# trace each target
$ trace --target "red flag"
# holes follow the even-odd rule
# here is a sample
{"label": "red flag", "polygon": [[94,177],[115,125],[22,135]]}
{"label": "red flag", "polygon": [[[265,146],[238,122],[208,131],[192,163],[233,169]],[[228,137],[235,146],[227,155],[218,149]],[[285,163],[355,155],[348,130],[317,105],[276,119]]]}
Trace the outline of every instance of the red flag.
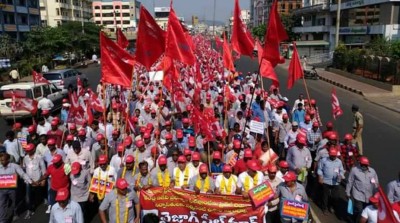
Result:
{"label": "red flag", "polygon": [[394,215],[392,206],[389,201],[381,186],[379,186],[378,189],[379,198],[378,215],[378,223],[394,223],[398,222]]}
{"label": "red flag", "polygon": [[39,73],[35,72],[37,71],[32,71],[33,81],[36,84],[40,83],[44,83],[49,84],[50,82],[46,79]]}
{"label": "red flag", "polygon": [[267,60],[262,57],[263,53],[263,50],[260,43],[257,41],[256,40],[256,45],[258,52],[258,58],[260,65],[261,63],[260,70],[260,74],[261,76],[272,80],[273,83],[271,83],[277,87],[279,87],[279,81],[276,74],[274,69],[271,63]]}
{"label": "red flag", "polygon": [[185,64],[190,65],[194,65],[195,61],[195,57],[182,28],[182,26],[172,7],[169,15],[167,32],[166,55],[173,59],[177,60]]}
{"label": "red flag", "polygon": [[290,62],[288,70],[289,76],[287,84],[287,88],[290,89],[292,88],[296,80],[297,80],[303,77],[303,69],[300,60],[295,43],[293,43],[293,52],[291,62]]}
{"label": "red flag", "polygon": [[16,98],[15,105],[15,109],[16,111],[21,110],[28,111],[32,114],[36,114],[38,108],[37,107],[38,102],[35,100],[34,100],[27,98]]}
{"label": "red flag", "polygon": [[89,101],[91,108],[93,108],[95,111],[100,112],[104,112],[104,109],[102,100],[100,100],[100,99],[93,91],[89,91],[89,99],[90,97]]}
{"label": "red flag", "polygon": [[77,93],[78,97],[83,96],[85,94],[83,86],[81,79],[77,76]]}
{"label": "red flag", "polygon": [[[217,36],[215,36],[216,48],[219,49],[221,48],[223,43],[221,39]],[[225,35],[224,33],[224,37],[225,39]]]}
{"label": "red flag", "polygon": [[121,29],[119,28],[117,28],[116,35],[117,39],[117,43],[120,47],[124,49],[128,47],[129,46],[129,42],[125,35],[123,33]]}
{"label": "red flag", "polygon": [[106,36],[102,31],[100,34],[100,46],[101,52],[102,68],[101,72],[102,74],[102,79],[105,83],[121,85],[127,87],[131,87],[131,82],[132,72],[134,64],[134,60],[132,56],[126,51],[119,47],[118,45],[108,38]]}
{"label": "red flag", "polygon": [[253,56],[254,46],[254,41],[250,33],[247,29],[246,25],[243,22],[241,18],[241,11],[240,9],[238,0],[235,0],[233,27],[231,41],[231,45],[232,43],[233,50],[240,54],[245,55],[252,57]]}
{"label": "red flag", "polygon": [[165,50],[165,35],[166,37],[165,31],[163,31],[155,21],[149,12],[145,8],[144,6],[141,6],[140,11],[140,21],[139,21],[137,38],[136,47],[136,60],[144,66],[145,66],[148,71],[151,67],[161,56]]}
{"label": "red flag", "polygon": [[332,105],[332,114],[334,119],[335,119],[343,114],[343,110],[341,109],[339,101],[336,94],[336,89],[334,88],[332,88],[332,101],[331,99]]}
{"label": "red flag", "polygon": [[16,110],[16,96],[13,90],[11,93],[11,100],[12,98],[11,103],[11,108],[12,112],[15,112]]}
{"label": "red flag", "polygon": [[91,125],[94,119],[94,118],[91,108],[90,103],[87,103],[86,106],[86,112],[88,124]]}
{"label": "red flag", "polygon": [[80,106],[76,92],[72,92],[72,94],[70,91],[69,96],[69,100],[71,103],[71,110],[77,110]]}
{"label": "red flag", "polygon": [[236,71],[235,70],[232,57],[232,53],[228,42],[224,34],[223,51],[223,59],[224,67],[228,70],[232,72]]}
{"label": "red flag", "polygon": [[278,11],[278,5],[277,1],[279,0],[274,0],[273,4],[271,8],[269,18],[268,27],[266,31],[264,49],[263,58],[264,58],[271,62],[272,66],[274,67],[279,63],[280,59],[280,50],[279,52],[280,42],[289,38],[284,27],[281,21]]}

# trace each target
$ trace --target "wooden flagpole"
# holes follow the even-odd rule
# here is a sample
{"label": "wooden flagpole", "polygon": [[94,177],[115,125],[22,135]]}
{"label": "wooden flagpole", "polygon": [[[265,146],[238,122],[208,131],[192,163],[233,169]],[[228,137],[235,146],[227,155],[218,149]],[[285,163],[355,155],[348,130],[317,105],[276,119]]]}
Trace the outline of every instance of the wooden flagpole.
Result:
{"label": "wooden flagpole", "polygon": [[106,155],[108,158],[108,150],[107,133],[107,113],[106,102],[107,98],[106,93],[105,83],[103,82],[102,86],[103,98],[103,103],[104,109],[103,116],[104,128],[105,126],[104,131],[104,133],[106,141],[105,146],[106,151]]}

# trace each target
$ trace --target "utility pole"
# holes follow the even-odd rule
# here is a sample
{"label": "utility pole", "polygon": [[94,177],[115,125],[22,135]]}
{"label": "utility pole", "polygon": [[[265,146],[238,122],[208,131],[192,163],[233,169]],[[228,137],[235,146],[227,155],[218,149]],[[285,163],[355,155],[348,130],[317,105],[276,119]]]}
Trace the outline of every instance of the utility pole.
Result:
{"label": "utility pole", "polygon": [[335,48],[338,47],[339,43],[339,36],[340,24],[341,8],[341,0],[337,0],[337,10],[336,23],[335,40]]}
{"label": "utility pole", "polygon": [[85,34],[84,27],[84,17],[83,10],[84,4],[84,0],[81,0],[81,22],[82,30],[82,34]]}
{"label": "utility pole", "polygon": [[215,36],[215,24],[216,10],[216,0],[214,0],[214,4],[213,19],[213,36]]}

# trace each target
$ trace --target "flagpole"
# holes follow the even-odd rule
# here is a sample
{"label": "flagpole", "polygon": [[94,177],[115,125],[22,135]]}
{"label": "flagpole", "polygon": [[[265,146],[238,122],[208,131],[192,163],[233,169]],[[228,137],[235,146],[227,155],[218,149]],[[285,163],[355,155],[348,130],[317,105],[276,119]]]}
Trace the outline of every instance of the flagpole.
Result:
{"label": "flagpole", "polygon": [[108,150],[107,133],[107,122],[106,118],[107,114],[106,116],[107,111],[106,104],[106,92],[105,85],[106,85],[104,81],[102,85],[103,98],[103,102],[104,110],[103,115],[104,129],[104,133],[106,140],[105,147],[106,153],[107,158],[108,156]]}

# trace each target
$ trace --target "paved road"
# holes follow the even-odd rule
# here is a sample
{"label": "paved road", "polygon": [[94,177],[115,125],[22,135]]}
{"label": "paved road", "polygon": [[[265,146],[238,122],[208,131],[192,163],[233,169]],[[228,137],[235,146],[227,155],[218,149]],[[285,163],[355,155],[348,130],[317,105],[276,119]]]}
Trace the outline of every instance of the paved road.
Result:
{"label": "paved road", "polygon": [[[400,115],[391,111],[385,109],[366,101],[360,96],[338,88],[337,94],[345,114],[333,122],[341,137],[346,133],[351,131],[352,117],[351,106],[354,102],[359,105],[362,113],[364,114],[365,124],[365,129],[363,134],[365,154],[369,157],[373,168],[377,170],[380,182],[385,187],[388,182],[396,177],[399,170],[398,157],[400,157],[400,152],[397,147],[396,137],[398,137],[400,132],[400,124],[399,126]],[[311,98],[316,99],[321,113],[321,117],[324,122],[332,119],[331,110],[331,95],[332,85],[326,83],[322,81],[306,80]],[[282,85],[281,91],[283,95],[289,98],[291,106],[299,93],[305,93],[305,89],[302,81],[298,81],[292,90],[288,91],[286,88],[287,71],[279,66],[276,70]],[[100,78],[100,68],[95,66],[91,66],[80,70],[87,74],[91,86],[94,90]],[[244,58],[237,62],[237,66],[239,71],[245,72],[257,70],[258,67],[256,61],[248,58]],[[42,205],[37,211],[33,218],[28,221],[20,220],[16,222],[46,222],[48,218],[44,213],[44,206]],[[6,129],[8,128],[3,120],[0,120],[0,129]],[[322,222],[332,222],[332,219],[323,215]],[[269,86],[269,82],[264,79],[264,86]],[[0,139],[4,141],[4,135],[0,135]],[[338,217],[343,216],[339,210]],[[99,222],[95,218],[92,222]],[[344,195],[342,190],[340,198]],[[344,208],[346,203],[342,203]],[[336,220],[333,222],[340,222]]]}

